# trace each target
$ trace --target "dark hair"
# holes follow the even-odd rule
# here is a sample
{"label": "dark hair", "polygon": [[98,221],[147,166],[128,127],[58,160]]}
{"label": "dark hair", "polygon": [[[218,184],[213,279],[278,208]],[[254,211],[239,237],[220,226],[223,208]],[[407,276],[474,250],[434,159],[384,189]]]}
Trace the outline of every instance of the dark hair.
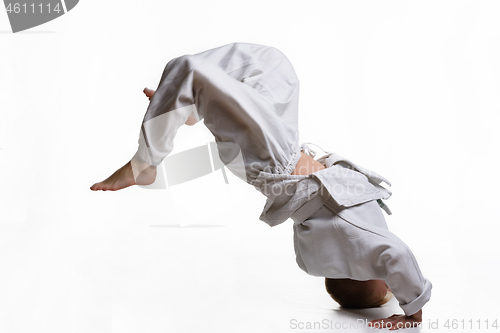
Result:
{"label": "dark hair", "polygon": [[350,308],[366,308],[375,307],[383,304],[387,293],[387,286],[385,292],[380,283],[386,283],[382,280],[373,280],[361,281],[349,279],[335,279],[325,278],[325,286],[328,293],[336,302],[343,307]]}

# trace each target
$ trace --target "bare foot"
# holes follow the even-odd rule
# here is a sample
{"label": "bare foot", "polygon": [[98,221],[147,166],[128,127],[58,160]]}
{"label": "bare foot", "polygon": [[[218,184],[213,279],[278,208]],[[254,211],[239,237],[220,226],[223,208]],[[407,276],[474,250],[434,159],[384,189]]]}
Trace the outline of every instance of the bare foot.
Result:
{"label": "bare foot", "polygon": [[421,324],[422,320],[422,310],[420,310],[414,314],[410,316],[402,315],[397,315],[395,314],[387,318],[374,320],[370,321],[368,325],[375,328],[389,328],[390,330],[394,330],[402,328],[406,328],[417,327]]}
{"label": "bare foot", "polygon": [[155,92],[154,90],[147,88],[146,87],[143,91],[145,95],[149,98],[150,101]]}
{"label": "bare foot", "polygon": [[143,170],[135,180],[131,165],[131,162],[129,162],[116,171],[109,177],[105,180],[101,182],[96,183],[89,188],[94,191],[101,190],[105,191],[108,190],[114,191],[122,189],[128,187],[132,185],[150,185],[155,181],[156,177],[156,167],[151,166]]}
{"label": "bare foot", "polygon": [[[131,162],[129,162],[119,169],[104,181],[96,183],[89,188],[94,191],[100,190],[104,191],[109,190],[114,191],[118,190],[134,185],[150,185],[155,181],[156,177],[156,167],[153,166],[147,167],[142,171],[136,179],[134,179],[134,175],[132,169]],[[154,90],[147,88],[146,87],[143,91],[150,101],[155,92]]]}

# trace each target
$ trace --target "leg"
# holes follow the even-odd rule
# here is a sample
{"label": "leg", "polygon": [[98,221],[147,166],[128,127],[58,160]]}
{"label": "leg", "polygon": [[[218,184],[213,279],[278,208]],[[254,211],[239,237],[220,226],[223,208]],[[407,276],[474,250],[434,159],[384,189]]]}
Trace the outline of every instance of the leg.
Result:
{"label": "leg", "polygon": [[[130,160],[122,167],[116,171],[109,177],[105,180],[101,182],[96,183],[89,188],[94,191],[100,190],[104,191],[109,190],[113,191],[118,190],[134,185],[150,185],[155,181],[156,177],[156,166],[149,166],[143,169],[141,173],[135,178],[132,168]],[[151,89],[145,88],[143,92],[151,101],[151,97],[154,95],[155,91]]]}

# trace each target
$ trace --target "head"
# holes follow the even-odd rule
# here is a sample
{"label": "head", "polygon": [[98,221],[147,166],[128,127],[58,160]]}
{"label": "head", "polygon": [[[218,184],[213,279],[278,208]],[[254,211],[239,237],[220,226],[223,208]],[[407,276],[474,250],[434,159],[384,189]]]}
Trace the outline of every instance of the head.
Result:
{"label": "head", "polygon": [[326,278],[325,281],[326,290],[333,299],[343,307],[350,308],[365,308],[376,307],[386,303],[392,298],[392,293],[386,284],[384,280],[373,280],[361,281],[349,279],[334,279]]}

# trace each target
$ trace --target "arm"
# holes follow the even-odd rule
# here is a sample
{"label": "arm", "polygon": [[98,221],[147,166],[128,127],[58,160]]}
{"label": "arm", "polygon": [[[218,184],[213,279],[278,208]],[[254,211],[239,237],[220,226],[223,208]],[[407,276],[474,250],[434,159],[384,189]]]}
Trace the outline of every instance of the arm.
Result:
{"label": "arm", "polygon": [[395,314],[388,318],[372,320],[369,325],[376,328],[387,328],[394,329],[415,327],[422,322],[422,307],[427,303],[430,298],[432,286],[431,282],[423,277],[415,258],[408,246],[392,234],[380,255],[377,261],[378,267],[384,266],[387,275],[386,282],[406,314],[402,315]]}

